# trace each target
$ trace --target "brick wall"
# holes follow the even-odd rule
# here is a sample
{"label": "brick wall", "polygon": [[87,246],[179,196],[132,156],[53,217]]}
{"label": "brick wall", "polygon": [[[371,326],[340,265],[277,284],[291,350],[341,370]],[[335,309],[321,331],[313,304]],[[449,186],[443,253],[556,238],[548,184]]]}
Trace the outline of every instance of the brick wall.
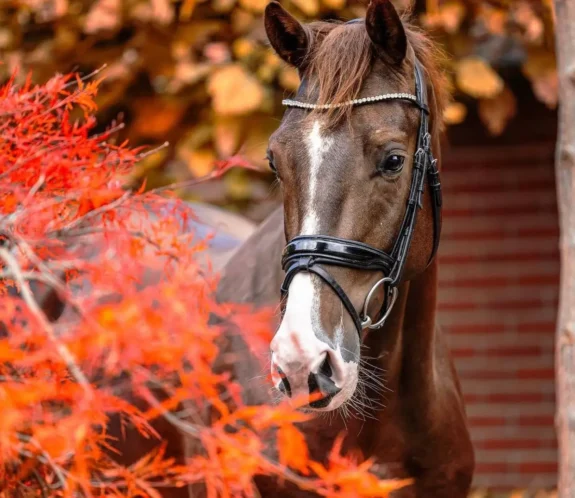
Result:
{"label": "brick wall", "polygon": [[440,324],[448,334],[465,397],[477,459],[476,487],[550,487],[556,484],[557,461],[554,428],[554,334],[559,278],[558,231],[553,162],[554,143],[516,146],[472,148],[460,147],[445,153],[442,179],[445,190],[444,225],[440,254]]}

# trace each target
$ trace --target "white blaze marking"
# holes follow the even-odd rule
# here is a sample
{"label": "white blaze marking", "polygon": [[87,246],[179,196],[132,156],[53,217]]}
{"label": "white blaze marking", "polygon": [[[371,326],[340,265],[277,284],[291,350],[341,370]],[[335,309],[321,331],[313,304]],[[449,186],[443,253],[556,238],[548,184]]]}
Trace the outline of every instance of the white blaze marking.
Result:
{"label": "white blaze marking", "polygon": [[320,122],[315,120],[310,133],[306,140],[307,147],[310,164],[310,172],[308,198],[308,203],[304,218],[301,235],[309,235],[317,233],[319,225],[318,221],[317,206],[315,206],[315,199],[318,187],[318,179],[320,175],[320,169],[326,155],[331,148],[334,142],[333,137],[326,136],[322,136]]}
{"label": "white blaze marking", "polygon": [[[319,349],[316,343],[325,344],[317,339],[313,331],[312,322],[319,323],[319,310],[320,306],[319,299],[313,299],[320,289],[315,276],[315,281],[309,273],[300,273],[295,277],[290,286],[286,310],[282,324],[289,324],[289,333],[294,334],[301,334],[302,346],[311,351]],[[326,155],[332,146],[334,141],[332,137],[322,135],[321,123],[317,119],[313,124],[309,134],[305,141],[309,158],[309,187],[307,201],[301,233],[303,235],[317,234],[319,229],[319,220],[317,212],[316,199],[321,167]]]}
{"label": "white blaze marking", "polygon": [[[330,405],[329,409],[333,409],[341,404],[356,389],[358,364],[351,362],[344,362],[340,349],[334,350],[326,343],[320,340],[313,331],[313,323],[320,323],[319,311],[320,307],[319,299],[314,298],[319,290],[318,282],[313,280],[309,273],[298,273],[291,282],[283,320],[271,344],[272,356],[272,363],[280,367],[287,376],[294,395],[307,394],[309,372],[317,373],[328,352],[330,352],[330,362],[333,372],[332,380],[343,391],[335,397]],[[320,172],[327,154],[335,142],[334,137],[322,136],[320,121],[315,121],[305,142],[307,148],[310,164],[308,199],[301,231],[302,235],[317,234],[319,229],[318,207],[316,198],[319,187]],[[336,332],[336,340],[341,340],[343,333],[343,305],[342,316]],[[276,387],[280,382],[280,377],[272,365],[272,376]]]}

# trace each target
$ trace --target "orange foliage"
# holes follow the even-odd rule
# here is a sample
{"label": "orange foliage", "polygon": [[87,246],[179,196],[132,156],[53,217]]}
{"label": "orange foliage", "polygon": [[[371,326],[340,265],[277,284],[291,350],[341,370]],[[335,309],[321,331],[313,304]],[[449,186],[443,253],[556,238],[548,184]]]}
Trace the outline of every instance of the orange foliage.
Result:
{"label": "orange foliage", "polygon": [[[210,497],[254,496],[254,474],[274,475],[327,497],[384,496],[407,482],[380,481],[370,473],[372,461],[360,463],[341,455],[339,442],[324,462],[311,461],[304,438],[296,426],[308,416],[284,405],[252,407],[241,404],[241,387],[213,369],[225,327],[209,324],[213,314],[241,329],[251,348],[258,349],[269,341],[270,310],[254,311],[245,306],[215,303],[214,292],[218,280],[196,258],[208,245],[189,228],[194,215],[186,204],[156,191],[145,193],[128,189],[124,180],[146,152],[113,142],[114,125],[104,134],[94,134],[97,84],[68,76],[56,76],[41,86],[15,86],[13,79],[0,90],[0,259],[2,278],[0,285],[0,399],[3,413],[0,428],[0,496],[13,496],[25,489],[26,496],[159,496],[157,486],[204,482]],[[159,440],[156,449],[126,465],[114,449],[120,435],[108,431],[112,416],[119,417],[124,428],[133,427],[144,438]],[[150,422],[160,416],[204,449],[181,464],[167,456],[165,444]],[[48,297],[55,292],[65,308],[56,312]],[[176,410],[183,402],[197,409],[192,415]],[[242,160],[217,164],[220,172]],[[216,415],[211,421],[201,415],[207,407]],[[270,444],[279,456],[276,462],[269,454]]]}

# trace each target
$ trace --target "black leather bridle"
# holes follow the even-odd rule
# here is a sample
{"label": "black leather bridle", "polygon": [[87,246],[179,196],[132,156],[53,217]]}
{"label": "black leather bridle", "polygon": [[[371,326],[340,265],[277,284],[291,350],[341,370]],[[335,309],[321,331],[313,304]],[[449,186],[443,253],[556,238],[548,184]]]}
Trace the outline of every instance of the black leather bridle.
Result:
{"label": "black leather bridle", "polygon": [[[431,148],[431,137],[429,131],[429,113],[426,84],[421,64],[416,60],[415,67],[415,99],[406,99],[400,94],[385,96],[387,100],[404,100],[420,108],[420,122],[417,141],[417,147],[414,157],[411,185],[405,213],[398,236],[390,254],[364,243],[352,240],[321,235],[296,236],[285,246],[282,257],[282,266],[285,272],[285,276],[281,289],[282,300],[287,295],[290,284],[296,274],[300,272],[308,272],[317,275],[333,290],[340,299],[351,317],[358,331],[361,343],[363,329],[376,329],[382,326],[389,315],[397,297],[398,290],[417,219],[417,213],[422,207],[422,200],[426,179],[432,199],[434,226],[434,239],[432,252],[428,265],[433,261],[437,251],[440,237],[442,196],[437,161],[433,156]],[[361,313],[357,311],[342,288],[323,265],[331,265],[362,270],[380,271],[385,276],[375,283],[367,295]],[[368,314],[368,308],[373,295],[383,285],[385,297],[378,319],[375,323]]]}

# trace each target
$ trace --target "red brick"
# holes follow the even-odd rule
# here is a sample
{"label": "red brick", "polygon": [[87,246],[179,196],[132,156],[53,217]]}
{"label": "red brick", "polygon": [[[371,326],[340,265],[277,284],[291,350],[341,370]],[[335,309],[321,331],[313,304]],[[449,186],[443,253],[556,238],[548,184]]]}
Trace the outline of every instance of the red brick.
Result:
{"label": "red brick", "polygon": [[481,194],[499,192],[505,193],[510,191],[529,192],[553,189],[555,185],[555,181],[553,177],[549,178],[533,180],[534,181],[520,181],[512,184],[508,183],[504,183],[494,182],[482,184],[472,183],[459,185],[455,188],[445,188],[446,195],[451,193],[459,195],[464,194]]}
{"label": "red brick", "polygon": [[[534,168],[542,164],[549,166],[554,163],[555,144],[551,142],[523,143],[519,146],[499,145],[471,147],[471,146],[449,149],[445,153],[443,171],[462,170],[467,173],[478,170],[483,171],[487,174],[493,176],[498,170],[517,170],[519,174],[530,168]],[[551,168],[550,176],[553,177]]]}
{"label": "red brick", "polygon": [[473,348],[462,348],[452,349],[452,354],[454,358],[462,358],[476,356],[486,356],[495,358],[506,357],[514,357],[523,356],[532,357],[541,355],[543,351],[540,346],[518,346],[514,347],[486,348],[485,349],[477,347]]}
{"label": "red brick", "polygon": [[502,462],[477,462],[475,466],[475,473],[500,473],[505,474],[511,471],[511,467],[509,464]]}
{"label": "red brick", "polygon": [[479,449],[492,450],[525,450],[547,448],[556,448],[557,444],[555,440],[533,439],[490,439],[488,440],[474,441],[474,447]]}
{"label": "red brick", "polygon": [[526,323],[521,323],[517,324],[516,328],[517,332],[522,333],[547,333],[554,334],[556,330],[556,326],[555,322],[528,322]]}
{"label": "red brick", "polygon": [[529,416],[523,415],[518,417],[517,422],[520,426],[529,426],[533,427],[535,426],[540,427],[538,426],[548,427],[554,425],[554,415],[547,415]]}
{"label": "red brick", "polygon": [[472,218],[479,215],[484,216],[500,217],[517,215],[532,214],[537,214],[543,212],[547,212],[551,214],[556,213],[556,207],[551,205],[539,205],[536,203],[528,206],[514,206],[492,207],[482,207],[476,206],[472,208],[447,208],[443,210],[445,218],[459,217],[464,218]]}
{"label": "red brick", "polygon": [[[439,303],[438,308],[443,311],[460,311],[471,310],[479,308],[484,308],[487,312],[489,309],[502,310],[517,310],[538,308],[548,303],[539,298],[525,298],[527,299],[509,300],[499,300],[491,302],[481,303],[472,301],[454,302],[447,302]],[[554,307],[558,301],[553,300],[549,304],[553,303]]]}
{"label": "red brick", "polygon": [[510,262],[514,263],[525,262],[529,262],[547,260],[551,262],[555,262],[559,256],[558,246],[554,245],[544,251],[535,251],[526,253],[506,254],[463,254],[443,255],[439,252],[439,259],[440,265],[465,265],[473,263],[490,262]]}
{"label": "red brick", "polygon": [[468,417],[468,422],[470,426],[475,427],[486,427],[503,426],[508,423],[508,419],[504,417],[488,416],[476,416],[474,417]]}
{"label": "red brick", "polygon": [[452,349],[451,351],[453,359],[454,358],[467,358],[475,356],[477,350],[473,348],[460,348],[458,349]]}
{"label": "red brick", "polygon": [[555,368],[549,368],[547,369],[522,369],[517,372],[517,377],[521,379],[555,379]]}
{"label": "red brick", "polygon": [[442,279],[442,288],[448,287],[457,288],[484,288],[505,287],[518,285],[525,286],[558,286],[559,282],[559,274],[551,275],[532,275],[515,277],[513,276],[494,276],[478,278],[468,278],[446,279]]}
{"label": "red brick", "polygon": [[485,324],[467,323],[457,323],[459,324],[442,327],[450,334],[484,334],[503,333],[509,330],[509,325],[502,323]]}
{"label": "red brick", "polygon": [[519,471],[525,474],[533,474],[556,473],[558,470],[558,464],[555,462],[526,462],[518,465]]}
{"label": "red brick", "polygon": [[503,403],[532,403],[551,402],[555,401],[555,397],[554,393],[542,393],[501,393],[479,394],[464,394],[464,399],[466,403],[488,403],[492,404]]}
{"label": "red brick", "polygon": [[500,229],[496,229],[480,231],[459,231],[446,234],[442,240],[450,240],[479,241],[492,240],[503,241],[510,238],[529,239],[551,239],[556,240],[559,235],[559,228],[555,226],[550,227],[513,230]]}
{"label": "red brick", "polygon": [[510,370],[466,370],[459,372],[459,378],[464,379],[482,380],[491,379],[495,380],[504,379],[539,380],[555,379],[555,373],[553,368],[545,369],[521,369],[516,371]]}

